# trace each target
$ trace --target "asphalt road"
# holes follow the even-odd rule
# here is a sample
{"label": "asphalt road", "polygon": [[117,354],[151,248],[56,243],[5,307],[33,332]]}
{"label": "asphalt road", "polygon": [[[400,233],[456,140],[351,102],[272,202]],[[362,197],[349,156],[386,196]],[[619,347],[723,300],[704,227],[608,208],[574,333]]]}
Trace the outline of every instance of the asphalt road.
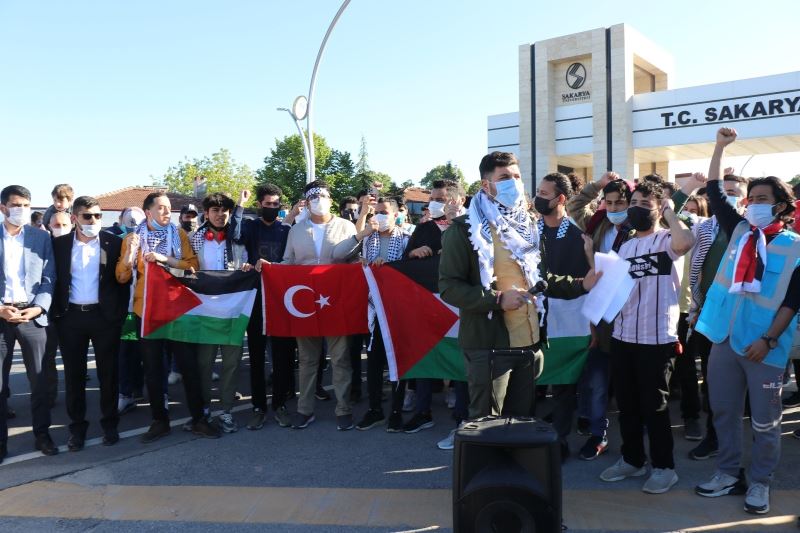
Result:
{"label": "asphalt road", "polygon": [[[234,523],[237,531],[336,532],[397,531],[451,531],[451,453],[437,449],[435,444],[454,427],[442,393],[434,395],[434,427],[415,434],[389,434],[379,427],[366,432],[335,430],[334,401],[316,403],[317,421],[305,430],[283,429],[271,420],[260,432],[243,429],[249,416],[249,362],[246,356],[237,378],[243,397],[237,404],[239,431],[216,440],[201,439],[180,430],[186,411],[181,383],[170,387],[173,434],[149,445],[140,444],[137,437],[151,422],[146,403],[121,418],[122,442],[112,447],[100,446],[97,380],[91,362],[88,395],[89,445],[81,452],[45,457],[33,450],[26,379],[20,360],[12,369],[10,406],[19,414],[10,424],[9,456],[0,469],[0,531],[228,531]],[[783,457],[773,485],[773,511],[765,520],[742,512],[740,496],[706,501],[691,494],[692,486],[709,478],[715,468],[714,461],[691,462],[686,454],[696,444],[683,440],[677,403],[672,404],[677,469],[681,482],[667,495],[651,496],[640,493],[642,478],[609,485],[598,480],[599,473],[618,458],[619,440],[616,421],[612,416],[610,452],[591,463],[570,458],[563,467],[565,525],[572,531],[662,531],[685,530],[796,531],[792,513],[800,512],[800,442],[789,434],[800,425],[800,409],[786,411],[784,422]],[[62,381],[58,404],[53,410],[52,436],[58,445],[66,445],[67,435]],[[585,438],[574,434],[569,440],[574,454]],[[353,408],[357,419],[368,409],[364,399]]]}

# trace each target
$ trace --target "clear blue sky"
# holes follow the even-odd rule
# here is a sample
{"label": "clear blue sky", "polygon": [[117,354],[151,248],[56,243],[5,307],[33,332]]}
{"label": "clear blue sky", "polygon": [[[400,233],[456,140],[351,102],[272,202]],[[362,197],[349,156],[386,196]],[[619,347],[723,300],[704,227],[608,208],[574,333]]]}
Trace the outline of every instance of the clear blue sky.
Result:
{"label": "clear blue sky", "polygon": [[[267,1],[56,1],[0,0],[0,184],[23,183],[33,190],[35,204],[47,204],[52,184],[70,181],[80,194],[96,194],[134,184],[145,184],[181,159],[206,156],[225,146],[238,161],[258,169],[276,139],[296,132],[287,114],[274,111],[307,91],[316,50],[340,2],[319,0]],[[357,154],[362,133],[367,139],[371,168],[389,173],[396,181],[417,180],[429,169],[450,159],[464,169],[469,181],[477,178],[477,163],[486,150],[486,115],[518,110],[517,46],[521,43],[626,22],[674,55],[678,87],[800,70],[795,3],[789,0],[761,4],[696,0],[658,3],[575,1],[565,2],[462,0],[353,1],[331,37],[318,79],[315,127],[335,147]]]}

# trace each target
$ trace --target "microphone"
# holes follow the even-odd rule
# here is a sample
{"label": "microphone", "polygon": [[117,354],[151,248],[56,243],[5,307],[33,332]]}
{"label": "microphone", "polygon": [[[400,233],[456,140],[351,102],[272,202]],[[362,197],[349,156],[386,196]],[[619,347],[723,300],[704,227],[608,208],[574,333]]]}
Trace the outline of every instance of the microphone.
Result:
{"label": "microphone", "polygon": [[527,292],[535,296],[543,293],[547,290],[548,286],[547,281],[543,280],[539,280],[534,287],[530,288]]}

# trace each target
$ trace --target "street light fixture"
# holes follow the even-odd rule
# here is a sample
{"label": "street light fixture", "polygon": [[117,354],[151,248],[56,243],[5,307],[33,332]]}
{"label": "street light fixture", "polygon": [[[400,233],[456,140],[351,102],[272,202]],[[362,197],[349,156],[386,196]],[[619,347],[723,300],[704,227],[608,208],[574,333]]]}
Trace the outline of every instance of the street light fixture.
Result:
{"label": "street light fixture", "polygon": [[286,111],[292,118],[297,128],[303,147],[306,165],[306,171],[307,181],[308,183],[310,155],[309,146],[303,130],[299,122],[305,116],[305,112],[303,109],[303,116],[298,116],[297,112],[302,109],[298,106],[298,102],[302,99],[305,102],[305,96],[300,96],[295,99],[293,106],[293,109],[284,108],[280,107],[276,109],[279,111]]}

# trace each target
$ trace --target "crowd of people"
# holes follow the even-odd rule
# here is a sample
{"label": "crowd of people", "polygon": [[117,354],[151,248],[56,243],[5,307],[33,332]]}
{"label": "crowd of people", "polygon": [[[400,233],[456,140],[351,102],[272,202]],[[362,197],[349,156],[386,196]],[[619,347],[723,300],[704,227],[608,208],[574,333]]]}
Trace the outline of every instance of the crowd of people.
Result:
{"label": "crowd of people", "polygon": [[[217,192],[182,210],[178,225],[171,222],[171,202],[165,192],[151,192],[140,206],[126,208],[112,227],[103,229],[100,202],[89,195],[75,198],[70,185],[53,188],[53,205],[36,221],[30,215],[30,191],[16,184],[1,190],[3,283],[0,310],[0,463],[7,454],[8,420],[16,415],[8,403],[12,351],[19,342],[29,382],[35,448],[48,456],[59,452],[49,433],[50,414],[57,396],[56,350],[64,362],[65,407],[70,420],[67,449],[78,452],[85,446],[87,355],[91,341],[99,384],[103,445],[119,442],[118,419],[147,396],[153,421],[140,440],[149,443],[170,434],[169,386],[182,381],[190,418],[182,429],[211,439],[240,429],[233,413],[244,344],[210,345],[140,337],[146,262],[176,270],[261,270],[265,264],[315,265],[358,262],[374,265],[439,256],[439,290],[443,301],[457,308],[467,382],[430,379],[398,380],[385,396],[387,357],[379,324],[367,335],[289,338],[265,335],[261,303],[254,305],[247,331],[252,411],[245,428],[259,431],[268,421],[270,385],[272,418],[279,427],[303,430],[315,421],[316,402],[332,399],[321,380],[329,357],[337,428],[415,433],[434,426],[431,406],[434,391],[445,391],[455,427],[437,446],[451,450],[456,429],[466,421],[489,416],[546,416],[558,433],[563,461],[572,454],[566,441],[574,423],[587,440],[576,455],[587,462],[609,451],[609,401],[614,398],[619,415],[621,457],[599,475],[606,482],[647,475],[642,491],[665,494],[677,481],[669,396],[679,396],[684,438],[698,443],[689,456],[696,461],[717,457],[717,473],[694,489],[699,496],[745,495],[745,511],[761,514],[769,511],[769,485],[779,461],[782,409],[800,405],[800,393],[780,398],[792,368],[798,376],[795,335],[800,298],[800,238],[794,225],[795,193],[777,177],[748,179],[721,168],[724,149],[736,139],[736,130],[721,128],[707,175],[697,172],[677,187],[655,173],[630,182],[612,171],[587,184],[578,176],[552,173],[539,179],[533,199],[526,195],[515,155],[507,152],[490,152],[480,162],[481,190],[469,199],[458,182],[435,181],[424,216],[414,225],[407,207],[374,188],[343,199],[334,213],[330,189],[323,180],[306,184],[300,201],[289,208],[279,187],[267,183],[235,199]],[[576,315],[573,326],[586,333],[585,362],[578,381],[550,385],[549,412],[537,410],[548,391],[534,385],[544,366],[564,354],[548,342],[549,310],[589,293],[602,275],[594,270],[595,253],[614,253],[628,262],[634,287],[614,321],[594,324]],[[744,415],[749,417],[753,435],[749,467],[743,465],[742,436]],[[366,345],[366,408],[356,419],[353,407],[363,396],[362,360]],[[219,416],[211,417],[214,380],[219,380]],[[245,218],[243,206],[254,203],[259,216]]]}

